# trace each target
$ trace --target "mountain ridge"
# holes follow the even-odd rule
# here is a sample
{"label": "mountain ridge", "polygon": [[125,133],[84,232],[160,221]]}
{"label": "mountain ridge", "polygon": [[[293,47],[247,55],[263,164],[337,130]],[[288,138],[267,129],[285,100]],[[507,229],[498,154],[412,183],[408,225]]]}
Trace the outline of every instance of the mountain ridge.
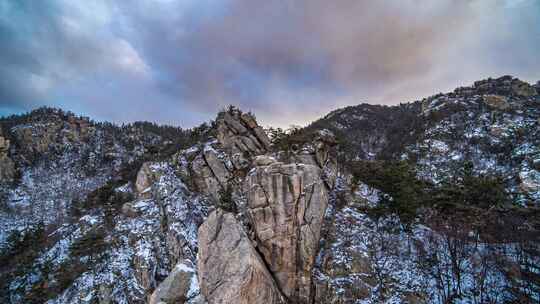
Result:
{"label": "mountain ridge", "polygon": [[[277,303],[415,303],[535,301],[540,298],[537,280],[539,222],[537,213],[540,196],[540,84],[532,86],[507,75],[411,103],[394,106],[360,105],[339,109],[299,130],[262,129],[253,115],[231,106],[218,114],[216,120],[188,130],[142,122],[121,126],[98,122],[56,109],[40,109],[27,114],[0,119],[0,202],[0,261],[0,298],[7,303],[154,303],[163,302],[200,303],[265,301],[250,291],[261,288]],[[246,282],[242,272],[256,270],[246,286],[234,283],[220,293],[220,282]],[[226,249],[231,245],[220,231],[234,231],[237,247]],[[238,257],[250,255],[249,264]],[[277,247],[286,255],[276,254]]]}

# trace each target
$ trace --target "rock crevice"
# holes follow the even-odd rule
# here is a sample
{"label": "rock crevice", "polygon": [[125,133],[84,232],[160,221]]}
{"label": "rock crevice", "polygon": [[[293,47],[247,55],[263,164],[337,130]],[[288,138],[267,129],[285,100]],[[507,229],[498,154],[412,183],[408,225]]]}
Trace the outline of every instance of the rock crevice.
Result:
{"label": "rock crevice", "polygon": [[266,268],[261,258],[251,243],[241,224],[235,218],[233,214],[224,212],[219,209],[210,214],[208,218],[199,229],[198,272],[201,290],[209,303],[224,303],[255,304],[259,303],[278,304],[285,303],[283,298],[272,277]]}

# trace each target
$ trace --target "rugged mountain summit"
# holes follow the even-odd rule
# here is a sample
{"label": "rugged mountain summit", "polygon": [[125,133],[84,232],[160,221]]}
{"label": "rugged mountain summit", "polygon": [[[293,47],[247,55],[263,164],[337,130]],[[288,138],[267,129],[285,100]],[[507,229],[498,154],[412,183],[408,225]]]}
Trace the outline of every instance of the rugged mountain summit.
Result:
{"label": "rugged mountain summit", "polygon": [[[257,251],[246,244],[248,260],[239,256],[217,255],[216,253],[227,251],[236,252],[228,248],[230,241],[219,242],[219,231],[211,234],[210,229],[238,229],[226,225],[239,226],[232,220],[218,212],[211,215],[208,221],[214,220],[213,224],[205,223],[199,230],[199,246],[206,249],[199,252],[199,275],[203,288],[203,292],[210,303],[269,303],[279,303],[285,301],[289,303],[312,303],[312,289],[311,278],[315,258],[318,250],[322,221],[328,201],[328,191],[331,190],[323,180],[322,171],[328,163],[332,163],[328,154],[332,135],[326,133],[326,140],[316,137],[316,151],[311,152],[306,148],[292,153],[286,156],[280,151],[270,152],[270,141],[250,115],[235,110],[218,115],[217,125],[219,143],[229,154],[235,171],[231,175],[238,176],[243,187],[240,196],[247,197],[247,202],[236,206],[242,216],[246,217],[246,229],[254,229],[253,246]],[[242,244],[249,242],[247,235],[239,232],[231,232],[238,240],[232,243]],[[226,265],[235,265],[245,270],[239,273],[254,272],[252,274],[238,278],[238,269]],[[252,290],[269,290],[256,297]],[[333,171],[329,180],[334,180],[337,172]],[[238,292],[227,293],[237,287]],[[238,294],[247,296],[238,298]],[[234,284],[234,288],[227,285]]]}
{"label": "rugged mountain summit", "polygon": [[54,109],[40,109],[27,114],[0,119],[0,227],[0,301],[7,303],[315,303],[536,303],[540,298],[538,279],[540,223],[539,209],[540,83],[532,86],[510,76],[480,81],[471,86],[395,107],[363,105],[336,110],[305,128],[286,131],[264,130],[252,115],[231,107],[217,115],[216,120],[189,130],[146,123],[115,126]]}
{"label": "rugged mountain summit", "polygon": [[232,162],[236,169],[240,169],[248,167],[253,156],[263,154],[269,150],[270,146],[270,141],[262,128],[257,123],[252,115],[248,113],[242,113],[238,111],[232,111],[228,112],[223,112],[218,115],[217,122],[217,138],[224,150],[232,156]]}

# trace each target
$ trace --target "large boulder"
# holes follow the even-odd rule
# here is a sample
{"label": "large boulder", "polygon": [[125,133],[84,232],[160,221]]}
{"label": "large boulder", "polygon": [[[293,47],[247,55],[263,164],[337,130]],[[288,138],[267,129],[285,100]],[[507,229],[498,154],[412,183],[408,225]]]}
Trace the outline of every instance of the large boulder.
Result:
{"label": "large boulder", "polygon": [[210,304],[227,304],[231,303],[242,304],[273,304],[284,303],[283,298],[271,275],[266,268],[264,262],[251,243],[241,224],[235,218],[233,214],[218,209],[211,213],[205,222],[199,227],[198,240],[199,247],[198,256],[198,275],[202,294]]}
{"label": "large boulder", "polygon": [[267,166],[259,166],[254,168],[246,178],[246,191],[248,195],[248,215],[250,223],[254,230],[259,250],[264,258],[280,289],[291,303],[310,303],[312,296],[311,275],[319,245],[321,227],[328,201],[328,193],[324,182],[321,178],[321,170],[318,165],[304,164],[286,164],[279,162],[274,162]]}
{"label": "large boulder", "polygon": [[203,156],[206,163],[215,178],[222,187],[226,187],[225,186],[231,177],[231,173],[217,152],[211,147],[207,146],[203,151]]}
{"label": "large boulder", "polygon": [[160,283],[158,287],[155,289],[150,298],[149,304],[182,304],[188,302],[188,300],[193,299],[199,295],[197,277],[195,270],[190,260],[184,260],[176,265],[164,281]]}

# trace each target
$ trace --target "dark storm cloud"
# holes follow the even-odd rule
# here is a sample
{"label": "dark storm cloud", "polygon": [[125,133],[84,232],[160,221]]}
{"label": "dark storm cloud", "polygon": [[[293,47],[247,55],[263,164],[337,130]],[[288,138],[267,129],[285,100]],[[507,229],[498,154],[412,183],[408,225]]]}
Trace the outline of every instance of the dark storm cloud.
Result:
{"label": "dark storm cloud", "polygon": [[380,1],[341,0],[281,1],[218,0],[58,1],[7,1],[0,4],[0,113],[25,110],[43,104],[60,106],[98,118],[119,121],[145,119],[188,126],[213,117],[216,111],[231,103],[253,111],[267,124],[305,123],[338,107],[363,102],[393,104],[452,89],[484,77],[512,74],[530,81],[540,78],[540,63],[537,52],[540,42],[540,2],[535,0],[461,0],[424,1],[420,0]]}

